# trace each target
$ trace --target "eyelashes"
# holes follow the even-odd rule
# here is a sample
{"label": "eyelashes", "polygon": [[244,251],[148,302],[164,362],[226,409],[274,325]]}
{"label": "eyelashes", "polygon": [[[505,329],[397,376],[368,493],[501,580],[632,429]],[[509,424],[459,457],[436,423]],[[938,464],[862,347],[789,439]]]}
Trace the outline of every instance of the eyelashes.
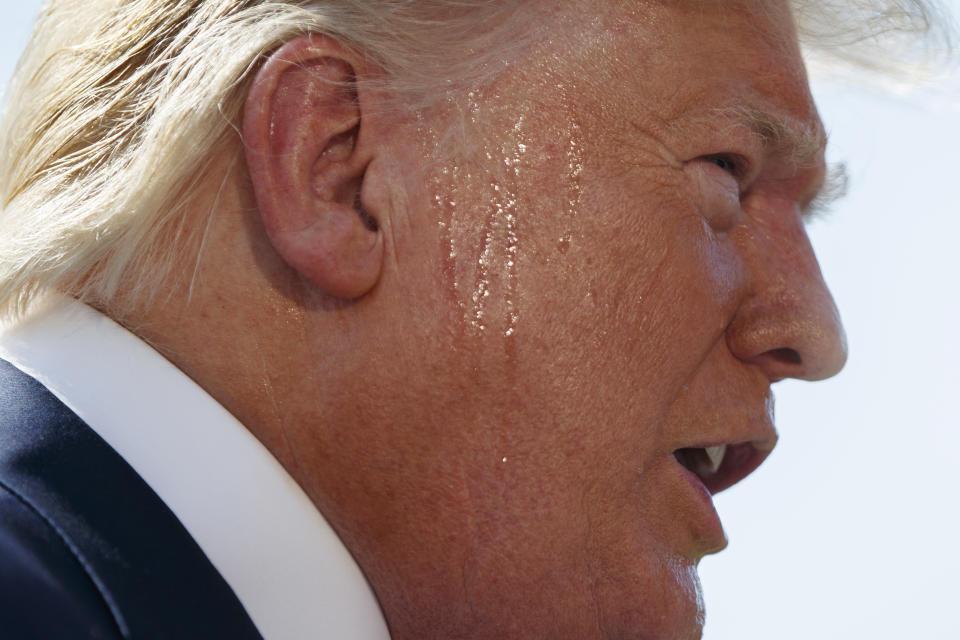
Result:
{"label": "eyelashes", "polygon": [[[826,217],[834,204],[845,196],[848,190],[849,178],[846,167],[842,162],[828,165],[823,183],[812,198],[802,208],[802,217],[807,222]],[[751,177],[751,167],[749,161],[741,155],[734,153],[718,153],[700,157],[715,166],[736,180],[742,197],[749,190]]]}
{"label": "eyelashes", "polygon": [[[711,226],[724,229],[737,217],[732,214],[733,208],[739,209],[758,187],[763,191],[769,188],[777,189],[777,183],[781,180],[791,181],[789,174],[778,178],[776,168],[769,180],[763,178],[764,166],[753,166],[749,159],[740,154],[731,151],[698,156],[694,161],[710,167],[700,175],[700,193],[712,193],[711,202],[723,215],[711,216]],[[829,215],[834,204],[846,195],[849,180],[844,163],[832,163],[827,166],[821,182],[812,195],[798,197],[797,204],[804,223],[825,218]],[[794,167],[795,171],[807,167]]]}
{"label": "eyelashes", "polygon": [[737,154],[731,153],[720,153],[718,154],[711,154],[703,157],[703,159],[713,164],[728,173],[740,182],[749,174],[749,164],[746,159]]}
{"label": "eyelashes", "polygon": [[720,154],[718,155],[710,156],[706,159],[723,170],[735,175],[737,172],[737,167],[735,161],[731,158],[724,154]]}

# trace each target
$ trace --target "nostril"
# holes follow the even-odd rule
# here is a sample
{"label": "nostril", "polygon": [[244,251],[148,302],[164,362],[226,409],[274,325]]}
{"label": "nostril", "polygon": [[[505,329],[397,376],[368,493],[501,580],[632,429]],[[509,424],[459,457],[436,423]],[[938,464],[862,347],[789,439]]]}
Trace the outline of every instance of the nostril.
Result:
{"label": "nostril", "polygon": [[838,313],[821,279],[820,287],[793,285],[793,289],[785,290],[780,279],[775,279],[764,288],[760,288],[744,302],[727,328],[727,343],[732,355],[742,361],[760,367],[772,383],[789,377],[807,380],[820,380],[834,375],[841,369],[846,358],[846,344]]}
{"label": "nostril", "polygon": [[775,360],[785,364],[796,365],[802,364],[802,358],[797,350],[790,348],[779,348],[768,352],[768,355]]}

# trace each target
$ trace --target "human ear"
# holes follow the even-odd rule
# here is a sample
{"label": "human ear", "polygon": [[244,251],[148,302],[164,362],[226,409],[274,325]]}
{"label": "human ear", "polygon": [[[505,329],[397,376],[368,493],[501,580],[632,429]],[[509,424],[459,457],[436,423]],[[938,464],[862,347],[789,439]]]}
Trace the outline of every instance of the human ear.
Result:
{"label": "human ear", "polygon": [[246,160],[259,213],[272,246],[289,266],[329,295],[350,300],[366,294],[378,281],[383,261],[383,240],[376,219],[361,206],[365,170],[374,157],[362,137],[363,111],[357,85],[359,58],[334,40],[323,36],[307,35],[287,43],[269,57],[253,79],[246,101],[242,126]]}

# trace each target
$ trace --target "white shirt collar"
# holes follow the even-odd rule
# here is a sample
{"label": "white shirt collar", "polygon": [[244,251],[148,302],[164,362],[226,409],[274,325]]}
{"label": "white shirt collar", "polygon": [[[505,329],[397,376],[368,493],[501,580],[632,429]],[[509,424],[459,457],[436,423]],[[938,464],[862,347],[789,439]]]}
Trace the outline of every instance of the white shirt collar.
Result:
{"label": "white shirt collar", "polygon": [[55,296],[37,305],[27,317],[0,330],[0,356],[41,382],[112,446],[167,504],[229,584],[266,640],[302,640],[306,638],[349,638],[353,640],[389,640],[389,634],[373,592],[346,548],[306,495],[262,444],[215,400],[156,351],[105,316],[69,298]]}

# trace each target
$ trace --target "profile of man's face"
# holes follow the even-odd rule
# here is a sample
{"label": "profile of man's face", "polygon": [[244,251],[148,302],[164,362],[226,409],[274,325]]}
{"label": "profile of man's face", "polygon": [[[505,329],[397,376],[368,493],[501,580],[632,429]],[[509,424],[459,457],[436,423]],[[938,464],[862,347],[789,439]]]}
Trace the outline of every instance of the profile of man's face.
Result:
{"label": "profile of man's face", "polygon": [[[483,628],[497,637],[696,639],[704,620],[696,564],[727,544],[709,495],[736,482],[759,465],[775,444],[770,384],[786,377],[817,379],[837,372],[845,357],[842,329],[803,229],[802,213],[824,181],[823,139],[785,2],[598,2],[555,10],[543,26],[553,34],[492,85],[462,96],[469,141],[464,152],[424,163],[451,120],[443,108],[429,120],[401,122],[395,132],[396,208],[410,213],[393,219],[383,280],[370,296],[395,308],[338,359],[317,364],[325,398],[339,398],[324,419],[353,428],[293,443],[301,462],[318,468],[315,486],[307,488],[351,548],[385,608],[392,627],[448,638]],[[375,378],[340,375],[353,369],[377,372]]]}

